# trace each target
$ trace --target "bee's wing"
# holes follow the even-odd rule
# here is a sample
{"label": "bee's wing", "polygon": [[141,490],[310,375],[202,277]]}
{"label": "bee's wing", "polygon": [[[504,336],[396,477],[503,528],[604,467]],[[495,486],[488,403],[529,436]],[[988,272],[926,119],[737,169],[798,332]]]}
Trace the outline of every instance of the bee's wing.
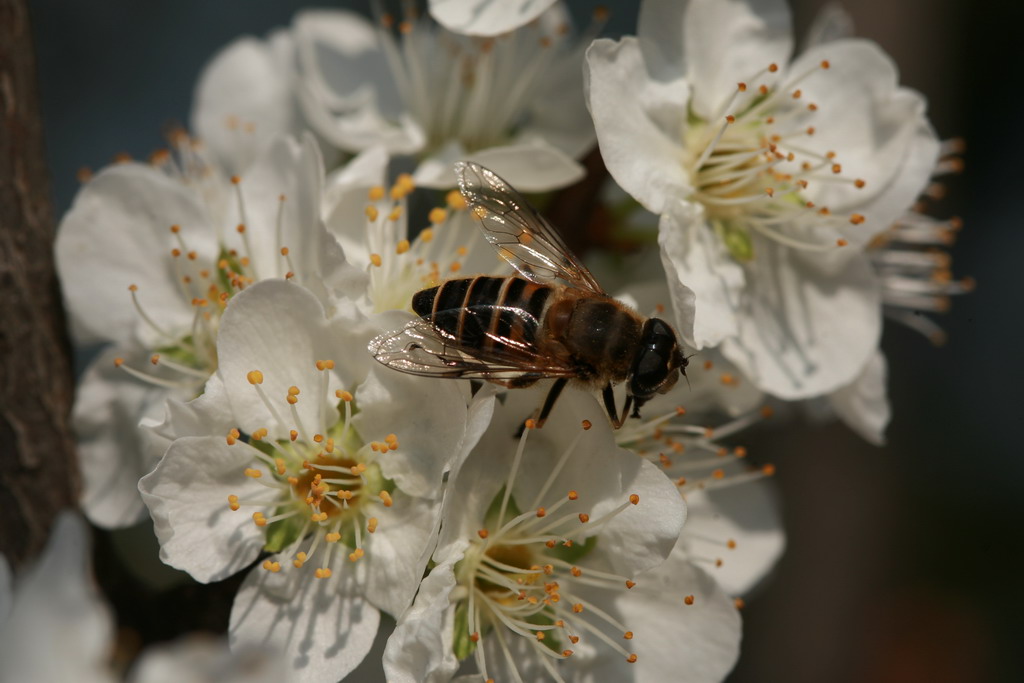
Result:
{"label": "bee's wing", "polygon": [[498,251],[500,255],[524,277],[536,283],[548,285],[558,280],[564,281],[575,287],[604,295],[604,291],[587,268],[576,259],[556,230],[512,187],[492,171],[472,162],[456,162],[455,169],[461,191],[471,210],[479,220],[486,238]]}
{"label": "bee's wing", "polygon": [[505,381],[527,377],[536,379],[575,376],[575,370],[553,358],[544,355],[531,343],[488,330],[494,315],[518,316],[520,324],[536,326],[536,320],[528,312],[510,307],[483,305],[441,312],[434,315],[467,316],[473,321],[479,323],[477,330],[490,341],[485,343],[477,336],[478,345],[472,345],[439,327],[426,318],[413,319],[402,328],[379,335],[369,343],[368,349],[377,361],[391,368],[411,374],[424,376]]}

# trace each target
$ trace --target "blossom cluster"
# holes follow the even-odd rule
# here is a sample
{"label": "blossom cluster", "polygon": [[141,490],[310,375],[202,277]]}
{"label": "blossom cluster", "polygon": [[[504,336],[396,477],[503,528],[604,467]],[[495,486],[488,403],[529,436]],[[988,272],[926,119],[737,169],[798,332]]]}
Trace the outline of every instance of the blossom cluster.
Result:
{"label": "blossom cluster", "polygon": [[[604,10],[579,29],[561,2],[430,0],[428,13],[408,2],[401,16],[320,10],[301,12],[289,28],[231,42],[207,65],[197,86],[190,132],[179,129],[147,162],[121,161],[86,181],[59,228],[55,256],[76,341],[106,344],[81,377],[74,412],[84,488],[81,510],[100,528],[122,528],[151,518],[163,562],[206,584],[245,573],[231,610],[228,638],[234,652],[263,651],[290,681],[337,681],[356,670],[383,637],[380,676],[390,680],[721,681],[739,657],[742,598],[770,572],[785,546],[769,465],[741,445],[743,431],[788,407],[812,403],[878,444],[890,415],[879,339],[883,314],[905,319],[935,336],[910,310],[936,310],[971,283],[949,278],[948,257],[929,248],[947,243],[954,225],[921,214],[915,201],[949,165],[950,148],[934,136],[921,95],[900,85],[894,64],[874,43],[850,37],[844,14],[824,14],[797,54],[784,0],[644,0],[635,37],[600,39]],[[622,232],[651,237],[651,248],[625,258],[595,249],[586,257],[611,306],[669,322],[686,357],[685,378],[639,406],[619,429],[582,375],[545,405],[553,380],[524,363],[519,377],[483,370],[425,377],[377,362],[369,347],[383,335],[429,322],[412,312],[417,292],[483,274],[510,290],[513,277],[558,297],[579,285],[564,276],[572,253],[517,265],[534,235],[523,232],[511,248],[480,229],[488,215],[459,171],[471,164],[541,203],[586,175],[581,159],[596,146],[613,180],[601,197]],[[555,322],[533,321],[546,340],[506,334],[532,353],[550,352]],[[471,301],[467,284],[455,345],[473,305],[499,303],[499,292]],[[460,351],[472,367],[487,366],[468,341]],[[634,390],[616,377],[615,405]]]}

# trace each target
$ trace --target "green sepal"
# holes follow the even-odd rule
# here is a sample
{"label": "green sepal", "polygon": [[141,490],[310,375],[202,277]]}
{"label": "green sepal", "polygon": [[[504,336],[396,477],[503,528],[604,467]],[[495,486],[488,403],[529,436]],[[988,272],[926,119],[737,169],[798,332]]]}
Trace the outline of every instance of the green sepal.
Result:
{"label": "green sepal", "polygon": [[468,601],[460,601],[455,608],[453,639],[453,652],[458,660],[462,661],[469,657],[475,650],[477,643],[472,640],[470,636],[468,621]]}
{"label": "green sepal", "polygon": [[[304,525],[304,519],[302,515],[292,515],[292,516],[273,522],[267,526],[264,549],[270,552],[279,552],[293,543],[298,539]],[[286,511],[286,507],[279,507],[274,511],[275,516]]]}

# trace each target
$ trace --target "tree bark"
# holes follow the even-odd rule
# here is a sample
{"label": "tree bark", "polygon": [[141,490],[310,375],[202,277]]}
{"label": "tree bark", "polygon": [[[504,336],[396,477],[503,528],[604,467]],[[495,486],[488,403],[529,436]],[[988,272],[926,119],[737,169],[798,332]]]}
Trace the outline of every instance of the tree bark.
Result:
{"label": "tree bark", "polygon": [[53,264],[53,219],[36,82],[36,68],[26,0],[0,0],[0,512],[0,551],[16,566],[41,549],[56,513],[76,503],[79,486],[78,472],[69,421],[73,382],[63,312]]}

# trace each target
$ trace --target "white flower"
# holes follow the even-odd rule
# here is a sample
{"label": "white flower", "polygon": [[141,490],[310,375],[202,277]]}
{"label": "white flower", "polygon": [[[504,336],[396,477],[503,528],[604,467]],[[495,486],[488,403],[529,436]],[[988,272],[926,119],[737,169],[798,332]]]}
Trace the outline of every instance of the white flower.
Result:
{"label": "white flower", "polygon": [[648,1],[642,5],[637,38],[596,41],[588,51],[588,98],[604,160],[618,183],[651,211],[661,214],[659,241],[684,339],[699,348],[721,344],[722,352],[762,389],[787,400],[822,395],[851,383],[876,350],[880,329],[880,287],[863,247],[909,206],[926,181],[938,150],[920,95],[898,86],[894,65],[872,42],[843,39],[812,47],[787,64],[791,46],[788,9],[782,1],[696,0],[686,3]]}
{"label": "white flower", "polygon": [[[88,528],[76,515],[66,511],[58,517],[44,552],[37,562],[11,585],[10,567],[0,555],[0,680],[7,682],[83,681],[89,683],[112,683],[118,680],[110,659],[114,652],[114,625],[109,608],[92,580],[89,558]],[[263,652],[248,648],[234,657],[224,641],[208,637],[195,636],[172,643],[149,648],[141,654],[128,679],[133,683],[161,683],[175,681],[224,681],[269,682],[287,680],[277,660]]]}
{"label": "white flower", "polygon": [[175,412],[187,423],[154,470],[138,484],[152,514],[164,561],[203,582],[219,580],[244,568],[265,551],[274,553],[249,574],[236,597],[229,630],[233,641],[267,642],[284,653],[288,666],[302,680],[335,681],[359,664],[374,641],[381,610],[398,616],[410,602],[424,570],[439,520],[439,492],[443,474],[476,439],[468,421],[485,426],[489,413],[476,408],[470,415],[459,384],[426,382],[376,365],[365,351],[367,341],[383,327],[401,324],[400,315],[373,321],[352,314],[327,318],[318,299],[295,283],[273,280],[255,284],[236,296],[225,313],[218,337],[219,368],[202,395],[186,409],[174,409],[167,432],[175,434]]}
{"label": "white flower", "polygon": [[429,0],[429,10],[431,15],[439,24],[456,33],[479,36],[496,36],[519,28],[538,18],[555,3],[555,0]]}
{"label": "white flower", "polygon": [[292,91],[295,74],[294,41],[289,31],[281,29],[273,32],[264,40],[249,36],[237,39],[219,51],[205,66],[196,84],[191,115],[192,129],[221,165],[231,173],[242,173],[268,144],[283,134],[298,135],[302,132],[301,117]]}
{"label": "white flower", "polygon": [[79,342],[110,342],[115,348],[97,358],[88,368],[79,387],[72,419],[81,444],[85,511],[96,523],[110,528],[132,524],[145,514],[135,488],[138,477],[150,470],[159,454],[144,453],[134,429],[142,418],[158,418],[164,398],[194,398],[217,365],[215,341],[220,317],[233,293],[261,278],[288,276],[302,283],[328,302],[351,268],[320,220],[322,165],[315,143],[308,137],[300,144],[283,137],[266,147],[244,176],[227,177],[184,132],[171,137],[176,151],[156,153],[151,164],[125,163],[106,168],[84,186],[61,223],[56,242],[56,260],[73,329]]}
{"label": "white flower", "polygon": [[111,682],[115,679],[107,663],[114,630],[111,615],[92,579],[89,564],[89,547],[85,523],[72,514],[66,513],[59,516],[43,554],[34,566],[12,584],[10,568],[5,559],[0,555],[0,681],[51,681],[72,680],[90,683]]}
{"label": "white flower", "polygon": [[456,189],[447,193],[445,207],[436,207],[428,213],[429,225],[410,238],[408,199],[415,187],[411,176],[402,173],[390,188],[378,183],[361,192],[345,192],[327,209],[327,227],[343,247],[347,260],[354,266],[365,270],[364,280],[352,283],[345,290],[361,311],[370,314],[393,310],[411,311],[411,299],[417,291],[438,285],[445,279],[483,274],[509,274],[508,266],[485,241],[475,219],[466,209],[466,202]]}
{"label": "white flower", "polygon": [[[400,620],[385,652],[385,671],[393,681],[441,681],[453,676],[461,659],[472,658],[481,679],[522,680],[718,680],[730,669],[738,651],[739,621],[731,602],[713,582],[685,563],[660,565],[676,543],[686,510],[674,486],[651,464],[616,447],[603,409],[590,396],[574,391],[565,392],[542,430],[523,423],[543,396],[536,390],[510,391],[481,442],[451,480],[446,493],[444,519],[433,568],[421,586],[416,602]],[[686,595],[698,607],[690,612]]]}
{"label": "white flower", "polygon": [[452,162],[467,159],[486,165],[523,191],[549,190],[572,183],[584,175],[582,167],[573,160],[593,146],[593,128],[586,113],[580,65],[589,36],[573,37],[565,10],[560,5],[546,11],[538,21],[497,38],[470,38],[443,29],[409,5],[404,20],[385,15],[375,25],[349,11],[308,11],[298,14],[293,27],[300,74],[298,93],[304,115],[320,136],[343,150],[358,151],[382,144],[393,154],[414,155],[421,161],[414,175],[418,186],[448,188],[455,185]]}

